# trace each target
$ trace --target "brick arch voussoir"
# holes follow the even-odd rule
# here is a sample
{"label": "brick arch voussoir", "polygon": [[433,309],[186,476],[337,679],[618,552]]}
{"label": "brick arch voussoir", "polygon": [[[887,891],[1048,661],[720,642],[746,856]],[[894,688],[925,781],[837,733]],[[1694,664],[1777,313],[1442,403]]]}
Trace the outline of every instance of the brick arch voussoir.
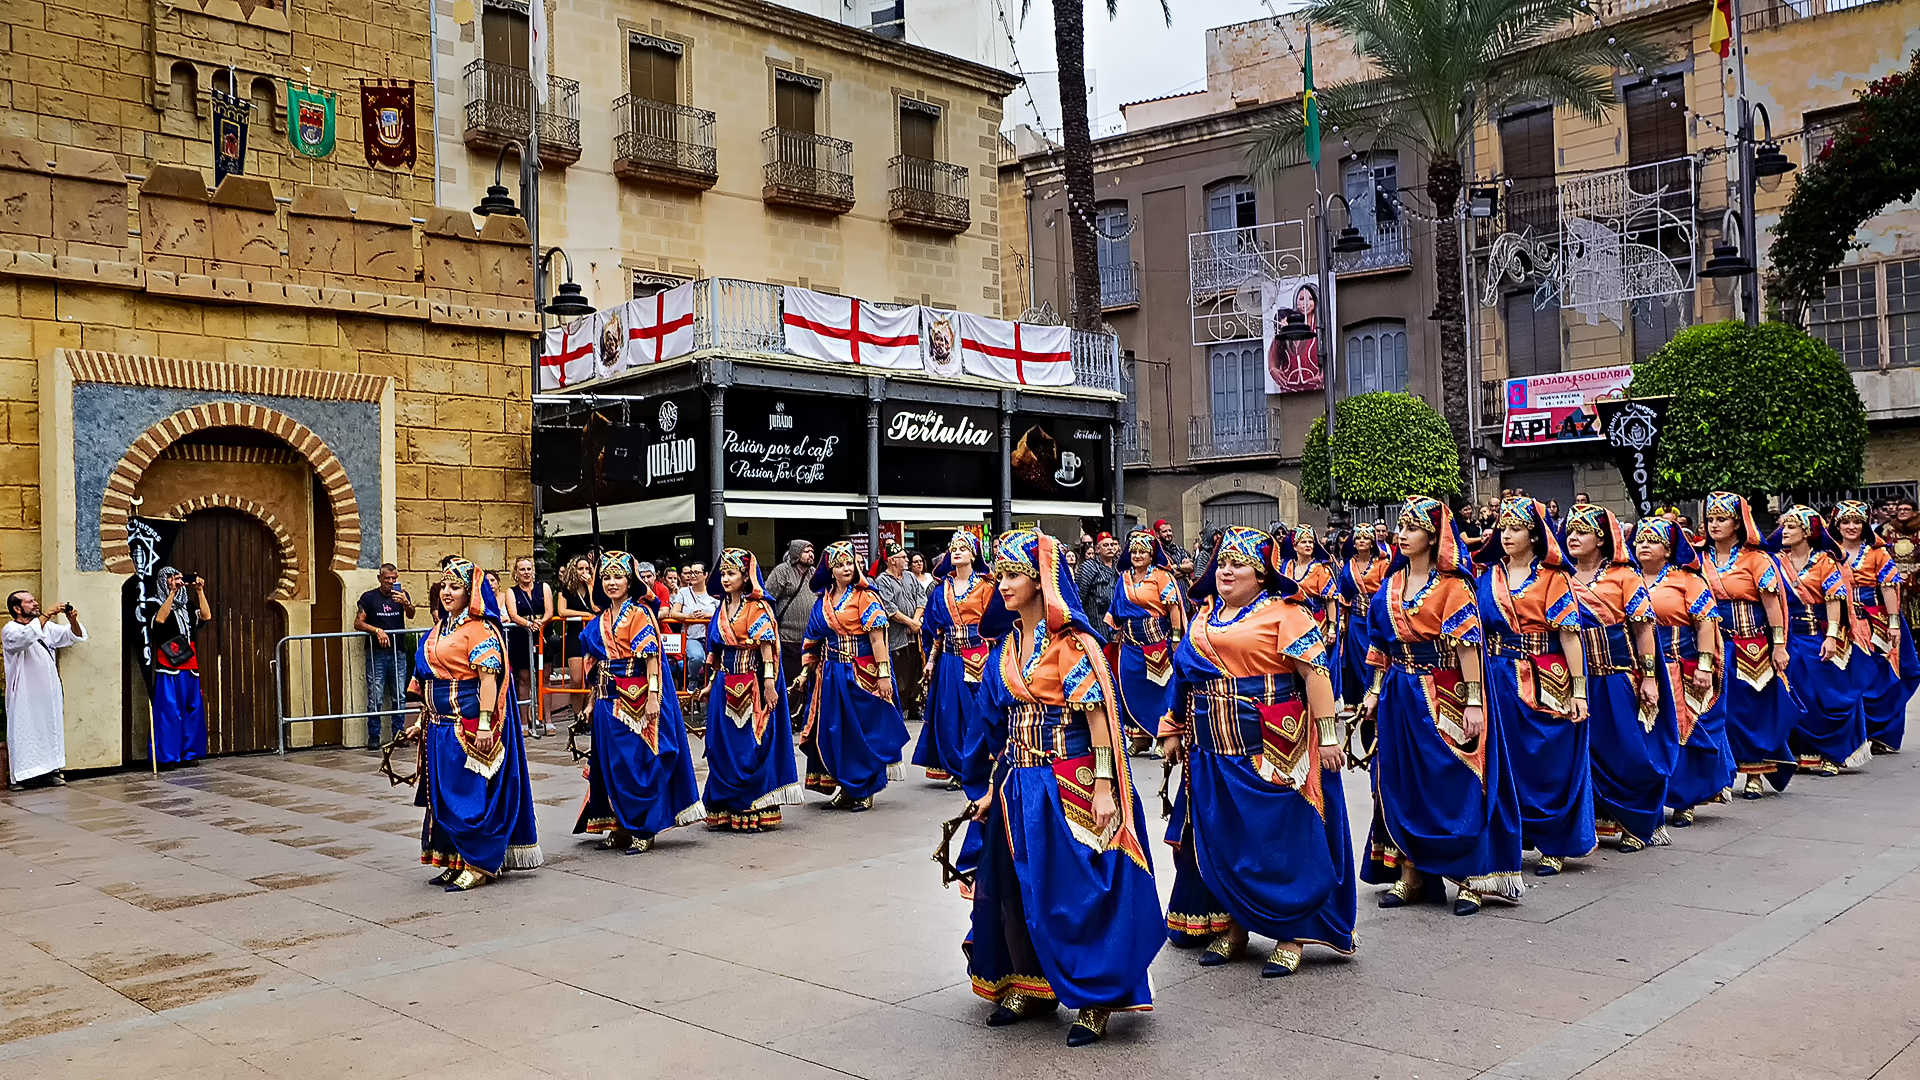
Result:
{"label": "brick arch voussoir", "polygon": [[299,556],[291,534],[275,515],[254,500],[222,493],[192,497],[170,508],[163,516],[171,518],[182,518],[196,511],[219,508],[232,509],[249,515],[268,528],[274,537],[281,557],[281,572],[271,599],[290,602],[297,590],[299,574]]}
{"label": "brick arch voussoir", "polygon": [[103,562],[109,572],[132,574],[135,570],[128,544],[128,523],[132,515],[134,496],[144,472],[168,446],[191,433],[215,427],[244,427],[272,434],[292,446],[308,463],[326,491],[335,522],[335,541],[331,559],[332,570],[353,570],[357,565],[361,549],[358,505],[343,463],[325,442],[308,427],[279,411],[256,405],[223,401],[200,404],[174,413],[151,426],[136,439],[110,472],[100,510],[100,539]]}

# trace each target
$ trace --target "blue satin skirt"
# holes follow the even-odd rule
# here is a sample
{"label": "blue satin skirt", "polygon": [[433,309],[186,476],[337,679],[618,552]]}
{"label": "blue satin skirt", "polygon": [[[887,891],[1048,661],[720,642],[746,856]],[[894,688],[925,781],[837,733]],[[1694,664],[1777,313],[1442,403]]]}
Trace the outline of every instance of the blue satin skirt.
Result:
{"label": "blue satin skirt", "polygon": [[1517,899],[1521,892],[1521,829],[1518,796],[1509,767],[1509,752],[1502,730],[1489,713],[1485,741],[1484,778],[1456,756],[1435,726],[1419,676],[1395,665],[1386,671],[1377,709],[1377,752],[1372,764],[1378,819],[1362,878],[1372,884],[1398,881],[1399,858],[1409,859],[1418,870],[1466,882],[1472,888]]}
{"label": "blue satin skirt", "polygon": [[887,785],[890,767],[898,765],[909,737],[896,697],[882,699],[858,687],[852,662],[826,660],[815,676],[820,682],[817,698],[819,711],[811,738],[802,745],[808,760],[807,786],[816,790],[842,789],[852,799],[871,797]]}
{"label": "blue satin skirt", "polygon": [[1373,669],[1367,664],[1366,659],[1370,646],[1367,614],[1363,611],[1349,613],[1340,644],[1338,666],[1331,669],[1337,672],[1339,680],[1338,693],[1348,706],[1359,706],[1371,682]]}
{"label": "blue satin skirt", "polygon": [[[1056,999],[1068,1008],[1150,1009],[1153,996],[1147,970],[1165,940],[1164,921],[1152,873],[1120,850],[1095,851],[1069,833],[1056,778],[1047,766],[1008,769],[988,821],[974,891],[971,929],[964,947],[975,994],[996,1001],[1010,990]],[[1137,797],[1120,811],[1131,815],[1136,835],[1144,843],[1147,835],[1144,814]]]}
{"label": "blue satin skirt", "polygon": [[1906,705],[1920,687],[1920,656],[1916,656],[1913,640],[1914,627],[1903,627],[1901,638],[1901,656],[1900,673],[1896,675],[1886,657],[1878,653],[1871,654],[1872,688],[1864,700],[1869,738],[1896,750],[1900,748],[1904,736]]}
{"label": "blue satin skirt", "polygon": [[780,688],[764,733],[756,740],[752,720],[740,727],[727,714],[722,676],[717,675],[708,696],[704,742],[708,774],[702,800],[707,815],[739,814],[798,801],[799,778],[793,754],[793,736],[785,688]]}
{"label": "blue satin skirt", "polygon": [[1172,648],[1167,652],[1168,678],[1164,684],[1155,684],[1148,674],[1144,650],[1135,644],[1121,643],[1118,647],[1119,662],[1116,669],[1116,686],[1121,702],[1121,717],[1124,727],[1129,734],[1143,734],[1157,739],[1160,722],[1172,706]]}
{"label": "blue satin skirt", "polygon": [[1650,732],[1640,722],[1636,676],[1628,672],[1588,677],[1591,769],[1596,815],[1618,823],[1626,833],[1646,844],[1664,824],[1667,785],[1680,754],[1675,720],[1670,711],[1661,713]]}
{"label": "blue satin skirt", "polygon": [[960,777],[964,771],[965,730],[968,719],[983,707],[980,701],[980,684],[965,681],[965,658],[943,650],[934,663],[926,693],[922,728],[911,759],[912,764],[925,768],[929,779],[944,780]]}
{"label": "blue satin skirt", "polygon": [[168,764],[197,760],[205,756],[207,751],[206,719],[200,678],[197,672],[159,669],[154,672],[151,713],[154,760],[159,763]]}
{"label": "blue satin skirt", "polygon": [[[1723,693],[1711,709],[1697,718],[1686,742],[1680,746],[1678,759],[1668,783],[1667,806],[1676,810],[1684,810],[1713,801],[1729,790],[1736,772],[1736,762],[1728,746],[1726,725],[1727,696]],[[1663,663],[1658,671],[1662,686],[1662,723],[1677,722],[1671,703],[1683,690],[1668,683],[1668,665]]]}
{"label": "blue satin skirt", "polygon": [[1739,772],[1762,773],[1774,788],[1784,790],[1797,768],[1797,757],[1789,747],[1789,738],[1802,711],[1777,673],[1759,691],[1739,677],[1733,663],[1733,646],[1730,639],[1723,639],[1726,677],[1725,733],[1728,749]]}
{"label": "blue satin skirt", "polygon": [[493,877],[507,870],[536,868],[544,861],[538,843],[530,784],[516,704],[509,704],[507,716],[498,720],[494,729],[503,746],[504,760],[491,780],[467,768],[467,754],[459,739],[457,724],[430,722],[424,727],[420,782],[416,786],[416,804],[426,808],[421,837],[421,862],[450,869],[474,869]]}
{"label": "blue satin skirt", "polygon": [[1535,848],[1544,856],[1578,857],[1590,854],[1596,846],[1589,726],[1533,709],[1520,700],[1516,666],[1529,660],[1489,654],[1484,662],[1490,727],[1498,725],[1506,742],[1520,808],[1523,847]]}
{"label": "blue satin skirt", "polygon": [[[1176,874],[1168,920],[1169,936],[1177,942],[1194,934],[1200,923],[1222,912],[1243,928],[1271,939],[1324,945],[1343,953],[1353,952],[1357,897],[1353,855],[1340,772],[1321,771],[1324,816],[1297,791],[1261,780],[1247,759],[1196,748],[1186,760],[1184,800],[1186,830],[1176,854]],[[1217,924],[1211,932],[1224,932],[1228,927]]]}
{"label": "blue satin skirt", "polygon": [[613,701],[595,696],[592,718],[592,743],[588,766],[589,791],[573,830],[574,834],[610,832],[617,828],[644,838],[703,817],[682,711],[674,687],[670,665],[662,665],[661,708],[656,731],[657,751],[613,714]]}
{"label": "blue satin skirt", "polygon": [[1788,639],[1789,662],[1788,675],[1796,691],[1796,713],[1789,744],[1796,754],[1819,758],[1838,764],[1851,758],[1868,743],[1868,722],[1863,700],[1872,683],[1876,670],[1864,650],[1852,649],[1845,669],[1819,658],[1824,635],[1794,632]]}

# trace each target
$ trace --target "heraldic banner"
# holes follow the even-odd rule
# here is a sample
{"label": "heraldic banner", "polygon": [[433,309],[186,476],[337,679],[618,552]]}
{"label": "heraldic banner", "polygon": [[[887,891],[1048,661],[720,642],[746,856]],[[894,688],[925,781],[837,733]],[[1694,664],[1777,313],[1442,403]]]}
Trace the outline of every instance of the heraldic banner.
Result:
{"label": "heraldic banner", "polygon": [[389,84],[363,81],[361,85],[363,137],[368,164],[396,168],[412,168],[416,159],[415,116],[415,90],[413,82]]}
{"label": "heraldic banner", "polygon": [[289,81],[287,85],[287,107],[286,128],[293,150],[313,158],[325,158],[335,149],[335,130],[337,99],[335,95],[308,86],[303,88]]}
{"label": "heraldic banner", "polygon": [[213,124],[213,149],[215,172],[215,188],[228,175],[243,174],[247,143],[248,117],[251,107],[248,101],[214,89],[211,93]]}

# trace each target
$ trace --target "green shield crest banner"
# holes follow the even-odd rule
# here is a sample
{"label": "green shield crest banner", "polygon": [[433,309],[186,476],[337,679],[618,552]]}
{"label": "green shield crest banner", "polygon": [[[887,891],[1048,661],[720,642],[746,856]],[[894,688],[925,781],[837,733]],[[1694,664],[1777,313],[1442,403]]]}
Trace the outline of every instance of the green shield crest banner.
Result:
{"label": "green shield crest banner", "polygon": [[324,158],[335,148],[336,96],[319,90],[299,87],[288,82],[286,131],[294,150],[314,158]]}

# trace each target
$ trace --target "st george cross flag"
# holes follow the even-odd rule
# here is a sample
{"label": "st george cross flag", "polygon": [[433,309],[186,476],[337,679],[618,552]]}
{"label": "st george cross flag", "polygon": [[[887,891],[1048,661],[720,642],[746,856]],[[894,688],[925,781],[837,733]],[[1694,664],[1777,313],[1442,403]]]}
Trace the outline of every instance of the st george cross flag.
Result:
{"label": "st george cross flag", "polygon": [[687,282],[651,297],[636,299],[621,306],[621,322],[625,329],[627,365],[642,365],[663,362],[694,351],[693,283]]}
{"label": "st george cross flag", "polygon": [[954,315],[964,369],[970,374],[1002,381],[1037,386],[1066,386],[1074,383],[1070,328],[1010,322],[961,312]]}
{"label": "st george cross flag", "polygon": [[562,388],[590,379],[596,374],[596,352],[603,313],[596,313],[562,326],[545,329],[540,367],[540,388],[544,391]]}
{"label": "st george cross flag", "polygon": [[785,348],[793,354],[815,359],[894,369],[922,369],[919,307],[884,310],[864,301],[790,286],[784,289]]}

